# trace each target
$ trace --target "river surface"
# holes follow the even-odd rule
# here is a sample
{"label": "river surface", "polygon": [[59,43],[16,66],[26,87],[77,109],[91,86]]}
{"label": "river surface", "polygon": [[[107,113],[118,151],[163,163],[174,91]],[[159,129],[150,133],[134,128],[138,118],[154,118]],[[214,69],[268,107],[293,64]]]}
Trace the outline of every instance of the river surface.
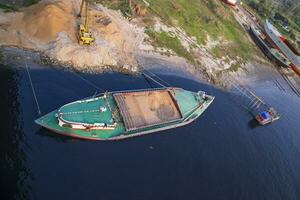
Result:
{"label": "river surface", "polygon": [[[281,113],[281,119],[270,125],[263,127],[256,126],[250,115],[233,101],[227,93],[198,81],[182,72],[166,70],[160,66],[151,70],[171,84],[192,91],[203,90],[216,97],[214,102],[198,119],[188,126],[125,140],[104,142],[79,140],[61,136],[37,126],[34,122],[38,115],[25,68],[14,67],[10,65],[0,65],[0,89],[1,93],[0,108],[1,129],[0,150],[0,183],[1,199],[67,200],[98,199],[112,200],[127,199],[145,200],[150,199],[196,200],[203,199],[240,199],[244,200],[277,199],[300,199],[300,99],[293,94],[279,87],[271,81],[263,80],[252,85],[253,90],[267,102],[276,108]],[[74,73],[44,66],[42,67],[32,67],[30,71],[42,113],[45,114],[69,102],[93,95],[97,90]],[[108,73],[101,75],[80,74],[97,86],[109,90],[119,90],[145,88],[156,87],[155,83],[149,83],[141,76],[132,76],[115,73]]]}

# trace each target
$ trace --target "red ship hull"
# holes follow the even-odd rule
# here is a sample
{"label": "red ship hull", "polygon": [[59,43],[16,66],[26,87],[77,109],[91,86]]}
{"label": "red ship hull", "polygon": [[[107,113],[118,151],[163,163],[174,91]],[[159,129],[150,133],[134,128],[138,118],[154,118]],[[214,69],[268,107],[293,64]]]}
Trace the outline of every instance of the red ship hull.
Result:
{"label": "red ship hull", "polygon": [[291,64],[291,68],[299,75],[300,75],[300,69],[298,68],[293,64]]}

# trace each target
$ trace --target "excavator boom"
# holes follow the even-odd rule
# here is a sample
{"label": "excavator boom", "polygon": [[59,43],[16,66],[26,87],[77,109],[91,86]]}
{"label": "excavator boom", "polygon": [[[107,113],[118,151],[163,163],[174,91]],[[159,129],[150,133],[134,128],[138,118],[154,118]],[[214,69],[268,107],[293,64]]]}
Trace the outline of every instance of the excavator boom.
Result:
{"label": "excavator boom", "polygon": [[78,16],[81,17],[82,17],[83,8],[85,5],[85,21],[84,25],[82,24],[80,24],[79,29],[79,44],[84,44],[89,45],[93,44],[94,40],[93,36],[92,35],[89,31],[88,26],[88,2],[86,0],[82,0],[80,8],[80,12]]}
{"label": "excavator boom", "polygon": [[83,0],[81,1],[80,10],[80,14],[79,12],[78,17],[81,17],[82,15],[83,8],[85,1]]}
{"label": "excavator boom", "polygon": [[85,14],[86,12],[85,21],[85,28],[88,33],[88,4],[86,1],[86,10]]}

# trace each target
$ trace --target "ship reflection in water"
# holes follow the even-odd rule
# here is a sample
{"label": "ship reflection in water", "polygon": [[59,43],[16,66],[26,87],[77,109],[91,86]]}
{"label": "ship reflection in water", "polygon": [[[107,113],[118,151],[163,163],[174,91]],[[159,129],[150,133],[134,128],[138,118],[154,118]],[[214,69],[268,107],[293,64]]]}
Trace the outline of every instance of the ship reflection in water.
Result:
{"label": "ship reflection in water", "polygon": [[0,153],[0,189],[1,199],[28,199],[30,196],[30,187],[28,184],[31,178],[31,174],[30,170],[26,165],[28,155],[29,151],[26,150],[26,137],[21,116],[22,115],[20,106],[19,85],[18,81],[20,77],[17,70],[11,69],[8,66],[0,65],[0,79],[1,95],[0,106],[1,110],[0,115],[1,123]]}
{"label": "ship reflection in water", "polygon": [[[33,122],[37,118],[36,109],[25,69],[11,69],[1,65],[0,72],[0,83],[2,98],[0,102],[1,110],[1,191],[1,199],[81,199],[221,199],[300,199],[299,187],[300,183],[300,159],[300,146],[299,125],[300,102],[296,96],[281,91],[272,84],[266,83],[256,85],[255,92],[277,109],[282,118],[270,126],[253,128],[252,123],[248,123],[253,117],[228,98],[228,94],[211,86],[201,83],[182,73],[166,71],[162,68],[153,71],[175,87],[181,87],[191,91],[203,90],[216,97],[214,103],[196,120],[188,126],[121,141],[103,142],[79,140],[61,136],[41,128]],[[65,104],[94,94],[95,90],[72,73],[45,67],[41,69],[37,67],[31,70],[32,78],[43,115]],[[142,76],[130,76],[114,73],[108,73],[103,75],[81,74],[86,78],[98,86],[109,91],[146,88],[151,86]]]}

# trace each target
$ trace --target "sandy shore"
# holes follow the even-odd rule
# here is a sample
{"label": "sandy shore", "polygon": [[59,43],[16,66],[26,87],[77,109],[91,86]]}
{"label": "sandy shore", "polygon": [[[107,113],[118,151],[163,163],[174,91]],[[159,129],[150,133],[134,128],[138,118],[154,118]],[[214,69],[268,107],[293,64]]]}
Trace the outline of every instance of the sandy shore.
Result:
{"label": "sandy shore", "polygon": [[[162,68],[166,71],[181,71],[190,75],[196,79],[204,81],[208,83],[218,83],[218,80],[212,80],[210,75],[206,73],[205,68],[196,67],[190,64],[184,59],[180,57],[176,56],[167,56],[156,53],[139,52],[136,57],[139,67],[137,72],[135,72],[121,68],[114,68],[114,66],[107,66],[100,69],[96,69],[92,67],[78,70],[80,71],[88,73],[100,73],[109,71],[113,71],[134,74],[140,71],[147,70],[151,70],[157,68]],[[43,65],[50,65],[54,67],[58,67],[75,70],[79,69],[77,68],[71,65],[66,65],[62,66],[61,63],[55,61],[38,51],[26,50],[15,47],[2,47],[0,50],[0,60],[2,64],[6,64],[13,63],[18,67],[24,66],[25,61],[30,65],[31,63]],[[244,67],[235,72],[225,72],[220,75],[234,77],[239,80],[245,82],[254,82],[260,80],[268,79],[272,78],[275,74],[279,75],[271,65],[267,65],[256,63],[249,63]]]}

